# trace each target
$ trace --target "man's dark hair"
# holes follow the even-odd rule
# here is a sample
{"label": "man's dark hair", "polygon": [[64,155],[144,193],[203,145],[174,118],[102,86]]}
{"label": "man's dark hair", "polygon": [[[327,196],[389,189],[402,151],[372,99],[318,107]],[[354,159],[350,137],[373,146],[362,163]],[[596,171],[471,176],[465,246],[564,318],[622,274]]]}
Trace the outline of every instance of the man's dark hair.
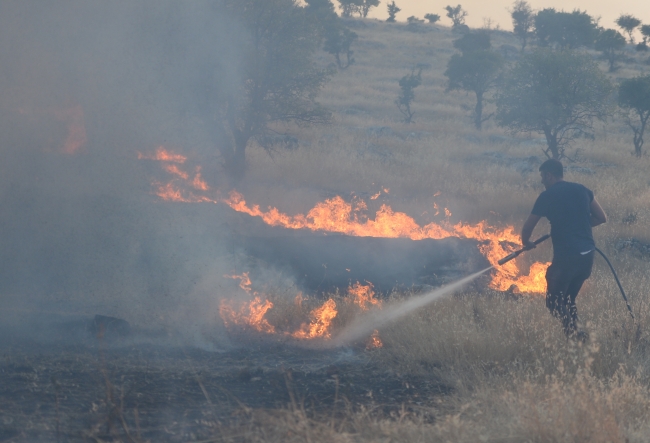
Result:
{"label": "man's dark hair", "polygon": [[554,159],[547,159],[539,168],[539,172],[547,172],[551,173],[554,177],[559,178],[563,178],[563,167],[562,163],[558,160]]}

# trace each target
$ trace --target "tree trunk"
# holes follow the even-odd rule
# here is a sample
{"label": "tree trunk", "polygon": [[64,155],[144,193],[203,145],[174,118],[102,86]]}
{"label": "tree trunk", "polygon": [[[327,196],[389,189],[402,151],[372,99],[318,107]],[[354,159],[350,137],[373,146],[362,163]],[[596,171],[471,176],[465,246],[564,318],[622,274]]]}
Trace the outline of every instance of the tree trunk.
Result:
{"label": "tree trunk", "polygon": [[233,141],[230,148],[221,150],[223,158],[223,167],[226,174],[229,178],[236,182],[240,181],[244,177],[246,169],[246,161],[245,152],[250,137],[238,131],[233,131]]}
{"label": "tree trunk", "polygon": [[[558,160],[560,159],[560,154],[557,139],[557,134],[552,132],[550,129],[545,129],[544,132],[546,139],[548,148],[544,153],[549,157]],[[550,150],[551,156],[547,155]]]}
{"label": "tree trunk", "polygon": [[484,94],[476,92],[477,101],[475,109],[475,125],[476,129],[480,131],[482,128],[482,122],[483,102],[482,104],[483,99],[483,95]]}

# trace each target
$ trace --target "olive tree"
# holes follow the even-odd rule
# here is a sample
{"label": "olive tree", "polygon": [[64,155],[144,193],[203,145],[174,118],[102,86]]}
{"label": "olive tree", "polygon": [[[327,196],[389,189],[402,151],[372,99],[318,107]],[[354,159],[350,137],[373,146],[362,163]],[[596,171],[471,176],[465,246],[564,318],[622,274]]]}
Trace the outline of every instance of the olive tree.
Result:
{"label": "olive tree", "polygon": [[465,19],[468,14],[462,7],[460,4],[454,7],[449,5],[444,8],[447,12],[446,16],[452,20],[452,27],[456,28],[460,27],[465,24]]}
{"label": "olive tree", "polygon": [[394,23],[396,20],[396,15],[402,10],[395,3],[395,1],[390,2],[392,3],[387,4],[387,7],[388,17],[386,21],[390,23]]}
{"label": "olive tree", "polygon": [[222,100],[222,120],[230,138],[229,143],[220,144],[226,170],[235,178],[242,178],[246,167],[246,150],[251,140],[258,140],[267,150],[273,147],[266,142],[272,132],[271,125],[276,122],[294,122],[300,124],[325,123],[330,121],[330,113],[316,101],[316,96],[331,74],[330,70],[320,68],[313,62],[313,55],[320,45],[319,29],[307,15],[307,11],[293,0],[224,0],[225,11],[235,20],[239,21],[246,30],[247,37],[240,42],[241,56],[238,85],[224,92]]}
{"label": "olive tree", "polygon": [[633,142],[635,149],[635,156],[640,157],[643,153],[642,149],[644,142],[643,137],[646,126],[650,117],[650,75],[642,77],[637,77],[624,80],[619,87],[619,104],[627,124],[632,130],[634,134]]}
{"label": "olive tree", "polygon": [[415,98],[414,91],[421,83],[421,74],[422,70],[420,67],[417,72],[414,68],[410,74],[406,75],[399,80],[400,92],[395,103],[402,114],[403,114],[405,123],[412,123],[414,113],[411,108],[411,104]]}
{"label": "olive tree", "polygon": [[616,19],[616,24],[628,34],[629,41],[632,45],[635,43],[633,35],[634,30],[641,24],[641,21],[637,18],[629,14],[623,14]]}
{"label": "olive tree", "polygon": [[556,47],[562,49],[574,49],[583,46],[588,47],[592,46],[597,35],[597,27],[595,22],[592,17],[585,12],[575,10],[570,13],[562,11],[557,11],[553,8],[547,8],[540,11],[536,14],[534,19],[535,35],[540,46],[547,46]]}
{"label": "olive tree", "polygon": [[[476,103],[473,118],[476,129],[481,130],[483,122],[492,116],[483,117],[484,100],[487,93],[493,88],[502,68],[504,61],[500,54],[489,50],[489,37],[486,41],[488,46],[474,49],[466,48],[462,54],[454,54],[449,61],[444,75],[448,78],[447,91],[462,90],[473,92],[476,97]],[[456,45],[456,42],[462,41],[473,34],[469,34],[455,42],[455,46],[465,47],[463,45]]]}
{"label": "olive tree", "polygon": [[[358,39],[358,35],[353,31],[337,23],[337,24],[330,26],[326,31],[325,40],[323,48],[325,51],[335,56],[335,58],[337,65],[340,69],[345,69],[351,65],[355,61],[352,55],[354,51],[350,48],[353,42]],[[345,55],[346,59],[345,64],[341,60],[341,54]]]}
{"label": "olive tree", "polygon": [[565,150],[576,137],[592,129],[594,119],[604,119],[611,111],[609,97],[612,91],[612,85],[591,57],[587,54],[568,51],[557,51],[541,48],[522,57],[517,63],[505,76],[496,98],[497,110],[496,118],[499,125],[508,128],[512,133],[527,132],[536,132],[544,134],[548,146],[544,151],[547,157],[558,159],[565,157]]}
{"label": "olive tree", "polygon": [[621,56],[621,50],[626,46],[626,40],[619,32],[613,29],[609,29],[601,31],[595,42],[595,49],[603,53],[603,54],[609,63],[609,72],[613,72],[617,69],[616,62]]}
{"label": "olive tree", "polygon": [[517,0],[513,5],[511,12],[510,10],[513,24],[513,32],[520,40],[522,45],[520,50],[523,52],[527,44],[528,38],[532,35],[532,31],[534,26],[534,16],[533,9],[526,0]]}

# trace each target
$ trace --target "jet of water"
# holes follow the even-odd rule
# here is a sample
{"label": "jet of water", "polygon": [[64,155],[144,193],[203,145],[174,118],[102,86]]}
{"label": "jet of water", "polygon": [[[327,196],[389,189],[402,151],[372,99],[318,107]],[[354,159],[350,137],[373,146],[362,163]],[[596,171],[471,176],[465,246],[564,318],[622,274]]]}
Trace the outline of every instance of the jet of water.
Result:
{"label": "jet of water", "polygon": [[483,270],[475,273],[460,280],[417,297],[414,297],[397,304],[390,306],[386,306],[380,311],[374,311],[366,315],[359,317],[348,325],[334,338],[330,341],[322,344],[327,347],[340,347],[365,337],[372,333],[375,330],[412,312],[444,297],[452,293],[461,287],[493,268],[493,265]]}

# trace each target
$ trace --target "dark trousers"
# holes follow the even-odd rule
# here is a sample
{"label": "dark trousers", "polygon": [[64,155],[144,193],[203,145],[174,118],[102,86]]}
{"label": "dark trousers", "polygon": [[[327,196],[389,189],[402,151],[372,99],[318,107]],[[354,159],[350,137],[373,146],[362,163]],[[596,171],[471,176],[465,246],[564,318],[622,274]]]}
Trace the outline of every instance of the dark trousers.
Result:
{"label": "dark trousers", "polygon": [[584,282],[591,274],[594,256],[594,251],[584,255],[579,254],[554,257],[553,262],[546,271],[547,288],[546,305],[553,315],[562,321],[565,334],[569,336],[576,332],[578,319],[575,301],[578,294]]}

